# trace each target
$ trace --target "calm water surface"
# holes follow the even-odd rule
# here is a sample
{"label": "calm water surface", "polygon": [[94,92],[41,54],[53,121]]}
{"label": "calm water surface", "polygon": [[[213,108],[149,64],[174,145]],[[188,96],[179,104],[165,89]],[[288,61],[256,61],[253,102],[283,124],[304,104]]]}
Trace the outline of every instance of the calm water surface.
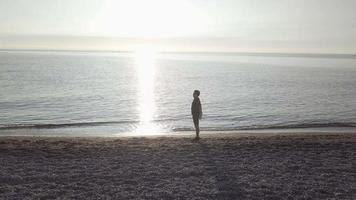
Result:
{"label": "calm water surface", "polygon": [[331,57],[306,57],[228,54],[192,54],[141,52],[131,53],[37,52],[1,51],[0,56],[0,134],[15,134],[21,132],[35,135],[41,133],[75,135],[119,135],[123,133],[169,133],[177,131],[192,130],[190,111],[193,89],[200,89],[203,107],[203,119],[201,123],[203,130],[226,130],[319,127],[356,127],[356,60],[353,56],[340,58]]}

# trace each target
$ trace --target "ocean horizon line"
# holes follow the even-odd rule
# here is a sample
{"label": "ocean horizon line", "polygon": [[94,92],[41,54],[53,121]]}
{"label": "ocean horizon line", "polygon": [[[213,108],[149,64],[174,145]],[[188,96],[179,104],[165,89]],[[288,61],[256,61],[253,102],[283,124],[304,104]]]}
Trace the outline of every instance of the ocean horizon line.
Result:
{"label": "ocean horizon line", "polygon": [[[356,59],[356,53],[322,53],[288,52],[259,52],[237,51],[166,51],[156,51],[157,53],[162,54],[194,54],[205,55],[203,54],[210,55],[212,54],[217,55],[232,55],[253,56],[257,56],[280,57],[307,57],[330,58],[349,58]],[[0,52],[9,52],[7,51],[16,52],[60,52],[93,53],[134,53],[136,50],[94,50],[72,49],[1,49],[0,47]]]}

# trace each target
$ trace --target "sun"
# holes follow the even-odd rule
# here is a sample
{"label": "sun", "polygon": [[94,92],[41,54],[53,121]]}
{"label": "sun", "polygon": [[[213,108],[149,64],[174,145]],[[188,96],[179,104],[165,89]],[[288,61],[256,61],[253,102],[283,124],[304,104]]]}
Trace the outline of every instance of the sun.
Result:
{"label": "sun", "polygon": [[103,0],[103,6],[99,9],[95,20],[100,22],[100,30],[102,30],[104,35],[116,37],[158,38],[165,37],[176,37],[194,35],[203,31],[207,28],[206,22],[207,22],[206,16],[201,13],[199,8],[198,8],[188,0],[175,0],[171,1],[161,0],[151,0],[147,1],[141,0],[132,0],[128,1],[118,0]]}

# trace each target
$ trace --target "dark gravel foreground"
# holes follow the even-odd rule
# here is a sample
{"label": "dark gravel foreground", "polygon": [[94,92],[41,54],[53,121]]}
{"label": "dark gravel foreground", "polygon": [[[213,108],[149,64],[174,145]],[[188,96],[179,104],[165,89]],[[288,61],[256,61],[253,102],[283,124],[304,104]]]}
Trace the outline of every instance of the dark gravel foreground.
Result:
{"label": "dark gravel foreground", "polygon": [[211,137],[205,138],[198,142],[194,142],[189,138],[123,138],[119,139],[59,138],[0,138],[0,199],[356,199],[356,135],[350,134],[328,135],[297,135],[261,137]]}

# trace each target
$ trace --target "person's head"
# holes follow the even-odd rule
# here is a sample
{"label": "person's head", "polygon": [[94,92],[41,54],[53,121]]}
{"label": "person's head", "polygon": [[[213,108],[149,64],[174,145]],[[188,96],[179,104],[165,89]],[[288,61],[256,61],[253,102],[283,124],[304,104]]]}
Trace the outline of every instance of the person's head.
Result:
{"label": "person's head", "polygon": [[195,98],[199,97],[200,93],[200,91],[198,90],[194,90],[193,95],[194,99]]}

